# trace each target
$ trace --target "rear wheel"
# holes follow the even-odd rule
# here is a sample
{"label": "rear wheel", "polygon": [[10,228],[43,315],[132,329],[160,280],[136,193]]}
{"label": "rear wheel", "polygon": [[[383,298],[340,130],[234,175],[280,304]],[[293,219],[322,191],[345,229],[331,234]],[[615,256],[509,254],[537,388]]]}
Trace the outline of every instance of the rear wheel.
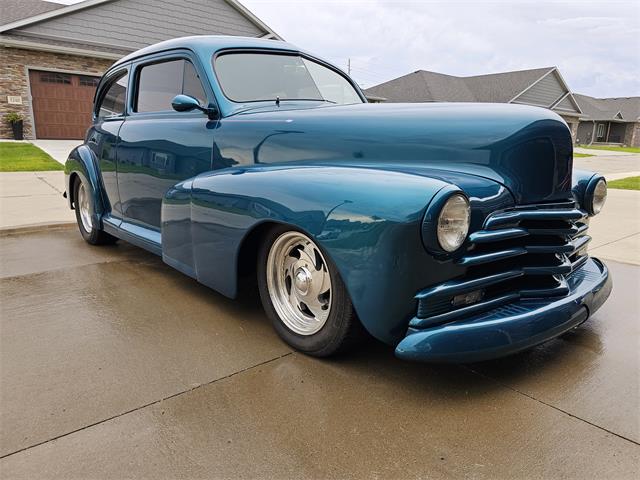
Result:
{"label": "rear wheel", "polygon": [[97,228],[93,219],[94,207],[93,197],[91,187],[79,178],[77,178],[74,184],[74,205],[76,218],[80,232],[84,239],[89,243],[94,245],[109,244],[115,243],[118,239]]}
{"label": "rear wheel", "polygon": [[262,303],[278,334],[291,346],[305,353],[316,356],[328,356],[347,349],[361,336],[362,328],[356,316],[347,291],[333,263],[311,239],[303,233],[286,227],[278,227],[269,232],[259,252],[258,265],[258,282]]}

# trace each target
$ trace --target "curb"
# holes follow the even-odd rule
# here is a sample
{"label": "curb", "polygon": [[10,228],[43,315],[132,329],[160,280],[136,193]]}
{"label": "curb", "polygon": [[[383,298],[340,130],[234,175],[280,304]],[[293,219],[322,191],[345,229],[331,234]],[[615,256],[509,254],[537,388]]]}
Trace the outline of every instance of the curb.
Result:
{"label": "curb", "polygon": [[50,223],[41,223],[10,227],[0,227],[0,237],[22,234],[33,233],[44,231],[66,230],[74,228],[77,226],[77,222],[54,222]]}

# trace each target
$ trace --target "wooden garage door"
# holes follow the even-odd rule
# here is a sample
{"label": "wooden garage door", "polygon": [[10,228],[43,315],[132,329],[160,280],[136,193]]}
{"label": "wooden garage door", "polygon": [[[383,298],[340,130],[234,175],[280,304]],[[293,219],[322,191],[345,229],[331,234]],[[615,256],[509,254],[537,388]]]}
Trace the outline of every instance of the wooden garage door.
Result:
{"label": "wooden garage door", "polygon": [[30,70],[29,73],[37,138],[48,139],[82,139],[91,122],[91,114],[95,90],[100,77],[68,74],[64,73]]}

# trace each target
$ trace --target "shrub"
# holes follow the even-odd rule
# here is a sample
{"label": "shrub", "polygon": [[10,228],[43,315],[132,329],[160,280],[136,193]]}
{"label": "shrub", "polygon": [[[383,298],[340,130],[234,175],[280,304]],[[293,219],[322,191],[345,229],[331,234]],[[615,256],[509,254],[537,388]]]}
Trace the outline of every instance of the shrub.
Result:
{"label": "shrub", "polygon": [[23,120],[23,117],[18,113],[14,112],[10,112],[5,116],[5,120],[9,123],[11,124],[16,123]]}

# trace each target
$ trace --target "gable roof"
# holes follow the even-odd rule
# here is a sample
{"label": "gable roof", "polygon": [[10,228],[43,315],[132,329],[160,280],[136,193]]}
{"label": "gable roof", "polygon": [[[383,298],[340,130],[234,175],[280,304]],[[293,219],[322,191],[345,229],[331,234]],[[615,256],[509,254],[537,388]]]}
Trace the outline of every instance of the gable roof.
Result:
{"label": "gable roof", "polygon": [[640,97],[602,98],[597,98],[580,94],[575,94],[575,97],[583,112],[585,120],[596,120],[609,121],[614,120],[630,122],[635,122],[640,121]]}
{"label": "gable roof", "polygon": [[0,18],[3,24],[8,24],[48,12],[54,10],[60,9],[64,7],[64,5],[40,0],[3,0],[0,3]]}
{"label": "gable roof", "polygon": [[[543,76],[551,71],[555,67],[463,77],[454,76],[430,71],[420,70],[370,88],[364,92],[385,97],[392,101],[438,102],[445,101],[496,102],[507,103]],[[406,97],[412,97],[411,101]]]}
{"label": "gable roof", "polygon": [[[85,0],[79,3],[47,10],[29,17],[18,19],[0,26],[0,43],[13,46],[91,55],[98,51],[106,58],[115,58],[152,44],[172,38],[194,35],[211,34],[233,35],[281,39],[278,35],[236,0],[164,0],[160,9],[157,0]],[[35,4],[36,0],[26,0]]]}
{"label": "gable roof", "polygon": [[430,71],[420,70],[365,90],[366,95],[382,97],[392,102],[453,102],[530,103],[525,96],[535,93],[540,96],[553,82],[556,90],[547,91],[548,102],[535,103],[552,109],[559,105],[561,110],[581,113],[578,106],[556,67],[541,68],[463,77],[448,75]]}
{"label": "gable roof", "polygon": [[514,100],[532,86],[552,71],[556,67],[546,67],[541,68],[517,71],[504,72],[466,77],[465,80],[476,93],[477,101],[507,103]]}

